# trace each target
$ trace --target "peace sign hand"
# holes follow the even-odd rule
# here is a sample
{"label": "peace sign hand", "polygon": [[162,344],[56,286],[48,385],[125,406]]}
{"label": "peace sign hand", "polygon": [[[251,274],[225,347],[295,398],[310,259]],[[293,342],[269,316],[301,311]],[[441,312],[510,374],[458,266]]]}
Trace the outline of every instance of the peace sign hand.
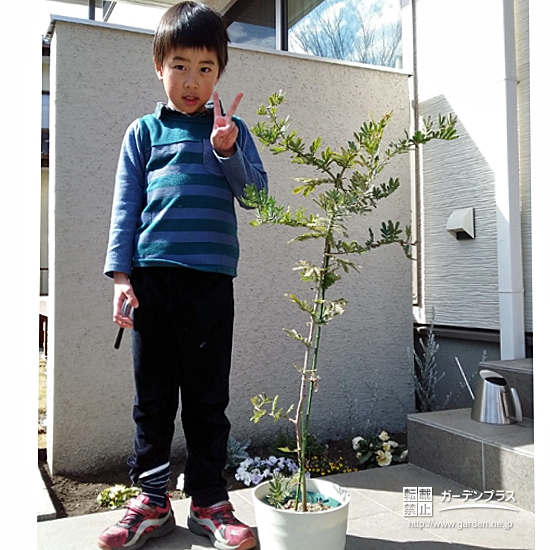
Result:
{"label": "peace sign hand", "polygon": [[214,122],[210,140],[213,148],[220,157],[229,157],[236,153],[236,149],[235,142],[238,135],[238,128],[232,118],[237,109],[240,102],[244,94],[242,92],[238,93],[230,108],[224,116],[222,115],[218,92],[214,92],[213,96],[214,108]]}

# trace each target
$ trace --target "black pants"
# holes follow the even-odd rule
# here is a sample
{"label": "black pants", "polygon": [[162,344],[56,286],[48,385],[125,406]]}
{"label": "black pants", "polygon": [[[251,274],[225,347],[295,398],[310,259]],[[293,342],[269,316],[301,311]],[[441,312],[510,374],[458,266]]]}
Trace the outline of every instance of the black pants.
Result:
{"label": "black pants", "polygon": [[233,281],[231,276],[182,268],[149,267],[134,269],[130,280],[140,304],[134,313],[133,352],[136,397],[133,412],[135,425],[134,454],[129,460],[131,479],[136,482],[140,474],[169,462],[170,453],[180,395],[182,408],[181,417],[187,448],[184,489],[197,506],[207,506],[228,498],[225,481],[221,473],[225,467],[230,424],[224,412],[229,402],[229,378],[231,358],[234,309],[233,302]]}

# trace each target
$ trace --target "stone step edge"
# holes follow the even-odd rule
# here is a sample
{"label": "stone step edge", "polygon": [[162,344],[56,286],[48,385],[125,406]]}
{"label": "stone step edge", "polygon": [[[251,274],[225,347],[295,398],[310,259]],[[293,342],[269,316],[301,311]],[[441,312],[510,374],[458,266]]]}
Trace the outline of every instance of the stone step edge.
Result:
{"label": "stone step edge", "polygon": [[45,521],[52,520],[57,518],[57,514],[39,468],[37,468],[38,477],[36,480],[37,484],[36,489],[37,517],[37,521]]}
{"label": "stone step edge", "polygon": [[[534,459],[534,452],[527,451],[515,448],[500,442],[490,441],[483,437],[452,427],[447,426],[441,423],[430,421],[426,421],[425,419],[411,418],[421,413],[415,413],[407,415],[407,420],[428,426],[432,428],[454,434],[480,443],[486,445],[502,448],[515,453],[525,456],[530,457]],[[526,421],[534,422],[530,419],[524,419],[524,423]],[[533,430],[532,426],[526,428]]]}
{"label": "stone step edge", "polygon": [[480,362],[479,367],[480,370],[486,369],[489,370],[495,370],[508,371],[521,374],[528,376],[533,376],[533,367],[532,362],[530,365],[526,364],[516,364],[512,361],[509,362],[505,361],[498,361],[494,362],[490,361],[486,361],[484,362]]}

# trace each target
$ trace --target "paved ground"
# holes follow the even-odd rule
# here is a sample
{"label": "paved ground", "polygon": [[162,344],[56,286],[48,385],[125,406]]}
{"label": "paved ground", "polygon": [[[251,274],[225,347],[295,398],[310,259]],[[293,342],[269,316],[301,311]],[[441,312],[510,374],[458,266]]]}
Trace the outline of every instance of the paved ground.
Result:
{"label": "paved ground", "polygon": [[[350,489],[351,495],[346,550],[478,550],[482,549],[531,550],[535,548],[534,533],[535,529],[534,514],[518,508],[509,502],[486,501],[473,503],[466,488],[412,465],[405,464],[390,467],[334,476],[332,480]],[[97,534],[121,517],[121,510],[77,517],[37,522],[38,550],[86,550],[96,548]],[[185,527],[189,503],[188,499],[173,502],[177,523],[176,531],[161,539],[147,541],[144,550],[195,550],[212,548],[207,539],[193,534]],[[431,517],[405,517],[403,511],[403,487],[431,487],[433,492],[433,511]],[[251,488],[230,493],[237,517],[255,527]],[[511,509],[482,508],[482,506],[499,505]]]}

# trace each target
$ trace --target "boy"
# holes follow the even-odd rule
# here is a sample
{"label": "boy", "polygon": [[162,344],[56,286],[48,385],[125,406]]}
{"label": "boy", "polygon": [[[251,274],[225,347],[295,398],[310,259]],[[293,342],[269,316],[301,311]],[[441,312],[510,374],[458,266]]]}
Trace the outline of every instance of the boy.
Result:
{"label": "boy", "polygon": [[[224,412],[228,403],[233,321],[233,285],[239,252],[233,199],[242,197],[246,183],[267,190],[267,178],[254,142],[244,122],[233,116],[243,95],[239,93],[225,116],[214,88],[226,66],[228,37],[220,15],[203,4],[184,2],[171,7],[163,16],[153,40],[153,60],[168,98],[167,104],[158,104],[155,113],[136,120],[126,132],[118,166],[105,274],[114,279],[114,323],[132,330],[135,391],[133,418],[135,423],[134,454],[129,461],[131,479],[142,486],[142,494],[132,500],[123,519],[100,535],[98,543],[101,549],[140,548],[149,538],[164,536],[176,527],[166,488],[170,472],[169,459],[176,414],[181,394],[181,418],[187,445],[184,492],[192,497],[187,527],[197,534],[206,535],[219,550],[247,550],[257,545],[252,530],[234,517],[223,476],[230,424]],[[121,310],[126,298],[134,309],[133,319]]]}

